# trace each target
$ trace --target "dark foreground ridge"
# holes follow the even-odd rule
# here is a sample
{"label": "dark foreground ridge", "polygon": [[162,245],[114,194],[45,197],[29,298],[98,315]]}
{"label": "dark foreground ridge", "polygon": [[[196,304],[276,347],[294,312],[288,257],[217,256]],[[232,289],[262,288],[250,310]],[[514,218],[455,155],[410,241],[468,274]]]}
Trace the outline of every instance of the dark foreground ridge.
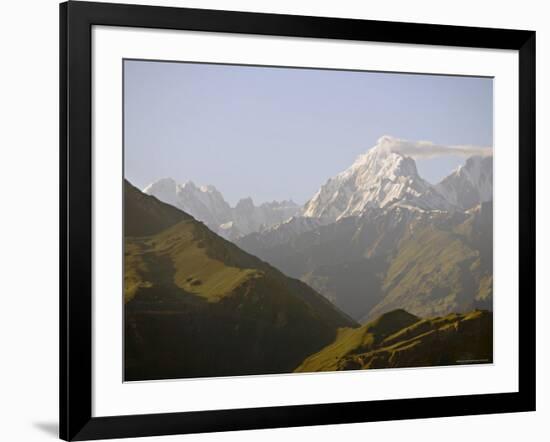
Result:
{"label": "dark foreground ridge", "polygon": [[340,330],[337,339],[331,344],[319,352],[309,357],[297,368],[296,372],[331,371],[362,369],[419,367],[482,363],[491,363],[493,350],[493,316],[491,312],[478,310],[465,314],[450,314],[446,316],[426,319],[421,319],[402,310],[394,310],[358,328],[349,328]]}

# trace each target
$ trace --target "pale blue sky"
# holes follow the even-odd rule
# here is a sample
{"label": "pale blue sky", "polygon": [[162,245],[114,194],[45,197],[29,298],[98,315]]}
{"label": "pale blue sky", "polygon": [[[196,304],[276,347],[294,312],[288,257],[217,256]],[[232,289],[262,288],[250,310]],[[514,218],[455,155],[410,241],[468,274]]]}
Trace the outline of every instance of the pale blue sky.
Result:
{"label": "pale blue sky", "polygon": [[[328,178],[349,167],[358,155],[373,147],[380,136],[387,135],[410,140],[425,140],[444,145],[469,145],[492,146],[493,95],[491,79],[481,78],[382,73],[138,61],[125,60],[125,176],[140,189],[158,178],[171,177],[180,182],[191,180],[198,184],[213,184],[232,205],[241,198],[251,196],[256,203],[290,198],[299,203],[307,201]],[[456,156],[417,161],[419,172],[427,181],[436,182],[465,160]]]}

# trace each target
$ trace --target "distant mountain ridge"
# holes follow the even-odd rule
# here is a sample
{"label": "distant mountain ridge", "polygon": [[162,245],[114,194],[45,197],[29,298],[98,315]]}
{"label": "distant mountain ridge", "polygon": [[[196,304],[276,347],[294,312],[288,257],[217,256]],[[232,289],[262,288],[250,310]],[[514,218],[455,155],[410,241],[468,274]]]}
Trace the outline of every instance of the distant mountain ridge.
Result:
{"label": "distant mountain ridge", "polygon": [[[492,156],[472,156],[435,186],[420,177],[414,159],[386,147],[392,137],[382,137],[374,147],[358,157],[349,168],[329,179],[302,208],[292,201],[270,202],[256,206],[251,198],[242,198],[233,208],[228,204],[221,193],[212,185],[198,186],[191,181],[181,184],[170,178],[161,179],[150,184],[143,191],[188,213],[204,223],[211,229],[225,238],[234,241],[249,234],[261,232],[281,239],[286,235],[293,235],[298,227],[302,231],[320,224],[327,224],[349,216],[358,216],[371,209],[403,207],[415,210],[463,211],[492,200]],[[319,221],[305,221],[306,218]]]}
{"label": "distant mountain ridge", "polygon": [[227,239],[235,239],[247,234],[271,227],[288,219],[299,212],[300,207],[292,201],[270,202],[256,206],[250,198],[244,198],[238,201],[235,207],[231,207],[225,200],[222,194],[212,185],[197,186],[191,181],[181,184],[170,178],[165,178],[151,183],[142,191],[180,209],[206,224],[209,228]]}
{"label": "distant mountain ridge", "polygon": [[276,267],[291,277],[299,278],[324,295],[342,310],[358,321],[363,322],[392,309],[401,308],[423,317],[445,314],[455,311],[468,311],[474,308],[488,308],[492,301],[492,203],[485,203],[467,212],[421,211],[404,207],[370,209],[359,216],[351,216],[312,229],[282,236],[279,229],[245,236],[235,242],[238,246]]}
{"label": "distant mountain ridge", "polygon": [[358,158],[350,168],[328,180],[304,206],[300,213],[291,219],[263,230],[255,235],[264,237],[264,241],[270,238],[282,243],[296,235],[296,228],[299,224],[301,232],[351,216],[360,216],[366,212],[383,208],[402,207],[417,211],[463,211],[473,208],[482,203],[492,201],[493,189],[492,183],[493,173],[492,156],[473,156],[468,158],[464,164],[453,171],[438,184],[432,185],[419,176],[414,159],[384,148],[384,143],[379,144]]}
{"label": "distant mountain ridge", "polygon": [[263,247],[279,245],[292,240],[296,235],[350,216],[362,216],[368,212],[379,213],[381,209],[400,207],[419,212],[439,211],[450,212],[461,212],[473,208],[482,203],[492,201],[492,157],[473,156],[468,158],[464,164],[452,172],[438,184],[432,185],[419,177],[415,162],[412,158],[387,150],[381,143],[357,159],[352,166],[328,181],[303,208],[301,213],[281,223],[250,235],[242,241],[246,241],[253,237],[263,243]]}

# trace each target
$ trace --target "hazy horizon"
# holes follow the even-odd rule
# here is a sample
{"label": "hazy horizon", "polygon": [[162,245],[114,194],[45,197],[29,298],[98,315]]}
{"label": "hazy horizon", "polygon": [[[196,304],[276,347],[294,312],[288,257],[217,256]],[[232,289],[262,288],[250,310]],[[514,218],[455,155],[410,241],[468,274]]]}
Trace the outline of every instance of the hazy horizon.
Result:
{"label": "hazy horizon", "polygon": [[197,185],[214,185],[233,207],[240,198],[251,197],[256,204],[276,200],[292,200],[299,204],[306,203],[327,179],[349,167],[359,155],[373,147],[381,136],[389,135],[411,141],[428,140],[439,149],[436,159],[417,159],[419,175],[430,182],[437,182],[465,160],[464,156],[445,154],[448,146],[469,146],[492,147],[492,79],[486,78],[262,67],[125,60],[124,65],[124,85],[125,177],[140,189],[161,178],[174,178],[179,184],[191,180]]}

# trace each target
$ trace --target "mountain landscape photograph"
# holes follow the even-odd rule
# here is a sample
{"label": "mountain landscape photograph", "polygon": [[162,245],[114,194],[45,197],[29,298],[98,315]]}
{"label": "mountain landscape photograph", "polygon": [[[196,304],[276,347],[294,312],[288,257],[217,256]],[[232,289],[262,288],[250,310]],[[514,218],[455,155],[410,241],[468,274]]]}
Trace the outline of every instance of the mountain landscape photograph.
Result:
{"label": "mountain landscape photograph", "polygon": [[133,60],[124,60],[124,176],[123,180],[124,284],[124,381],[131,381],[410,368],[493,363],[493,79],[476,77]]}

